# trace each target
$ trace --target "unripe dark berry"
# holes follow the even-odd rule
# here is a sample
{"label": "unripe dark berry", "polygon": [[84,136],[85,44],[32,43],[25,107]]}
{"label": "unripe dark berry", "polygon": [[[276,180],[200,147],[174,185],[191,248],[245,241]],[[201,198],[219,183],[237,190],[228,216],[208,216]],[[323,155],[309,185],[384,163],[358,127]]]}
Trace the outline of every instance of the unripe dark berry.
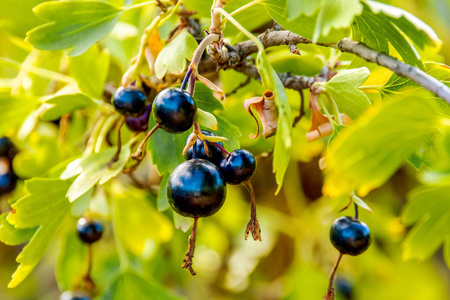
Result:
{"label": "unripe dark berry", "polygon": [[13,191],[16,186],[17,182],[17,177],[14,172],[12,168],[12,163],[10,158],[8,157],[1,157],[0,160],[0,195],[6,194],[12,191]]}
{"label": "unripe dark berry", "polygon": [[238,149],[231,152],[220,164],[220,170],[226,182],[230,184],[238,184],[250,178],[254,173],[256,169],[256,161],[253,155],[249,151],[242,149]]}
{"label": "unripe dark berry", "polygon": [[370,230],[366,224],[356,219],[346,216],[348,217],[341,217],[335,220],[330,230],[330,239],[334,247],[342,254],[346,254],[354,256],[358,255],[362,253],[367,250],[371,243]]}
{"label": "unripe dark berry", "polygon": [[94,243],[100,239],[103,233],[103,225],[100,223],[95,221],[89,220],[86,218],[80,218],[77,223],[77,230],[79,238],[85,243],[90,244]]}
{"label": "unripe dark berry", "polygon": [[167,183],[167,194],[171,207],[180,215],[188,217],[206,217],[215,214],[222,206],[225,200],[226,194],[226,185],[219,170],[215,165],[208,161],[203,159],[193,159],[184,162],[177,166],[172,173]]}
{"label": "unripe dark berry", "polygon": [[[185,156],[185,160],[189,160],[193,158],[193,148],[195,147],[196,158],[208,160],[217,166],[219,166],[221,161],[224,159],[224,154],[221,149],[220,149],[212,143],[206,140],[206,143],[208,147],[209,155],[207,155],[205,149],[203,141],[197,138],[196,144],[189,148]],[[216,136],[215,134],[205,130],[201,130],[202,133],[207,136]],[[186,142],[190,140],[193,134],[193,132],[186,140]],[[218,142],[219,145],[223,147],[222,142]]]}
{"label": "unripe dark berry", "polygon": [[13,158],[15,154],[14,147],[13,143],[12,142],[9,138],[5,137],[1,138],[0,139],[0,156],[5,157],[5,156],[8,157]]}
{"label": "unripe dark berry", "polygon": [[153,104],[153,117],[160,126],[161,128],[170,133],[180,133],[189,129],[193,124],[195,114],[197,110],[196,104],[189,93],[178,88],[169,88],[160,92],[155,98]]}
{"label": "unripe dark berry", "polygon": [[113,97],[113,103],[116,110],[120,113],[127,116],[136,116],[140,115],[144,112],[145,108],[146,96],[143,92],[135,87],[119,87]]}
{"label": "unripe dark berry", "polygon": [[148,127],[149,119],[151,113],[152,107],[151,105],[147,105],[145,110],[143,114],[137,117],[129,116],[126,119],[126,124],[129,129],[135,132],[144,132],[148,131]]}

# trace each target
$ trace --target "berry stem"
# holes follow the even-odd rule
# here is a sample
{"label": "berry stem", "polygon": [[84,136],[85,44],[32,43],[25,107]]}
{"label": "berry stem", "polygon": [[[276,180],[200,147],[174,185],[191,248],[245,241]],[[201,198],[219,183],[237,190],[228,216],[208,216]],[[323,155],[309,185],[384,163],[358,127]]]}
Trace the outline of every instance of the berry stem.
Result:
{"label": "berry stem", "polygon": [[92,244],[89,244],[88,247],[88,266],[86,274],[83,279],[84,284],[84,288],[87,293],[91,295],[92,295],[94,291],[96,286],[94,281],[91,276],[92,267],[93,263],[93,255]]}
{"label": "berry stem", "polygon": [[335,299],[335,295],[333,285],[334,278],[340,262],[343,256],[343,255],[341,252],[336,263],[333,269],[329,279],[329,285],[327,291],[328,292],[324,295],[323,300],[333,300]]}
{"label": "berry stem", "polygon": [[137,160],[139,161],[143,159],[145,153],[145,149],[144,148],[146,144],[146,143],[151,136],[160,126],[160,125],[158,122],[148,133],[145,137],[144,139],[139,145],[135,153],[131,156],[133,158],[131,159]]}
{"label": "berry stem", "polygon": [[220,38],[220,35],[212,33],[208,35],[200,42],[193,55],[193,57],[189,66],[189,69],[192,69],[196,72],[193,72],[195,77],[198,67],[199,63],[203,53],[207,46],[213,42],[217,42]]}
{"label": "berry stem", "polygon": [[224,153],[228,156],[230,154],[224,147],[219,144],[214,142],[215,143],[211,143],[218,148]]}
{"label": "berry stem", "polygon": [[183,260],[182,268],[184,268],[189,270],[192,276],[196,276],[196,273],[192,267],[193,263],[192,259],[193,259],[194,255],[196,239],[197,231],[198,217],[194,217],[194,222],[191,235],[189,236],[188,241],[188,251],[186,252],[186,256]]}
{"label": "berry stem", "polygon": [[250,231],[254,240],[255,241],[262,241],[261,236],[261,231],[260,227],[259,222],[256,215],[256,199],[255,195],[254,190],[250,181],[251,180],[247,180],[243,182],[244,186],[249,190],[251,198],[251,218],[247,225],[245,233],[245,239],[247,240]]}
{"label": "berry stem", "polygon": [[185,76],[181,85],[181,89],[184,90],[185,90],[188,82],[193,71],[193,69],[189,68]]}
{"label": "berry stem", "polygon": [[117,150],[113,157],[111,159],[107,164],[108,168],[110,168],[115,162],[119,160],[119,158],[121,151],[122,146],[121,135],[121,129],[125,122],[125,117],[123,117],[121,122],[117,129],[117,135],[118,133],[117,142]]}
{"label": "berry stem", "polygon": [[189,83],[188,87],[187,92],[193,97],[195,89],[195,85],[196,77],[194,72],[191,72],[191,73],[189,77]]}
{"label": "berry stem", "polygon": [[359,219],[359,215],[358,206],[354,201],[355,216],[354,218],[357,220]]}

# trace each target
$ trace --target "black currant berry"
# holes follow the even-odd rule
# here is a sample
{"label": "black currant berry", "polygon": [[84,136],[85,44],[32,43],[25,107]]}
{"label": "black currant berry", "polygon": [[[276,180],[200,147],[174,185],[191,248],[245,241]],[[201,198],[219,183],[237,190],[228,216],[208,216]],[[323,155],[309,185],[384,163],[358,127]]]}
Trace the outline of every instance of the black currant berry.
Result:
{"label": "black currant berry", "polygon": [[14,172],[12,168],[12,163],[10,158],[6,157],[1,157],[0,160],[0,195],[6,194],[12,191],[13,191],[16,186],[17,182],[17,177]]}
{"label": "black currant berry", "polygon": [[[207,155],[205,149],[203,141],[198,138],[195,145],[189,148],[185,156],[185,160],[189,160],[193,158],[193,148],[195,147],[196,158],[208,160],[217,166],[219,166],[221,161],[224,159],[224,154],[221,149],[220,149],[212,143],[206,140],[207,148],[208,146],[209,155]],[[201,132],[207,136],[216,136],[215,134],[208,131],[202,130]],[[190,140],[193,134],[193,132],[186,140],[186,142]],[[223,147],[222,142],[216,143]]]}
{"label": "black currant berry", "polygon": [[343,296],[344,296],[344,299],[348,299],[348,300],[352,299],[353,290],[353,286],[352,282],[348,281],[347,279],[341,278],[337,278],[335,282],[336,290],[337,292]]}
{"label": "black currant berry", "polygon": [[145,110],[143,114],[137,117],[129,116],[126,119],[126,124],[129,129],[135,132],[144,132],[148,131],[148,127],[149,119],[151,113],[152,107],[151,105],[147,105]]}
{"label": "black currant berry", "polygon": [[143,92],[135,87],[119,87],[113,97],[113,103],[116,110],[120,113],[127,116],[136,116],[140,115],[144,112],[145,108],[146,96]]}
{"label": "black currant berry", "polygon": [[178,88],[169,88],[160,92],[155,98],[153,104],[153,115],[156,121],[160,126],[161,128],[170,133],[180,133],[189,129],[193,124],[195,114],[197,110],[196,104],[189,93]]}
{"label": "black currant berry", "polygon": [[203,159],[192,159],[184,162],[177,166],[171,174],[167,184],[167,194],[171,207],[179,214],[183,216],[196,218],[201,217],[206,217],[215,214],[223,205],[226,195],[226,185],[219,170],[215,165],[208,161]]}
{"label": "black currant berry", "polygon": [[220,164],[220,170],[226,182],[230,184],[238,184],[250,178],[254,173],[256,169],[256,161],[253,155],[249,151],[241,149],[238,149],[231,152]]}
{"label": "black currant berry", "polygon": [[14,155],[14,146],[10,139],[6,137],[2,137],[4,138],[0,138],[0,156],[7,156],[12,158]]}
{"label": "black currant berry", "polygon": [[103,225],[98,222],[86,219],[87,218],[80,218],[77,223],[77,230],[79,238],[85,243],[90,244],[95,242],[99,240],[101,237],[103,233]]}
{"label": "black currant berry", "polygon": [[90,300],[92,299],[86,296],[75,296],[69,299],[72,300]]}
{"label": "black currant berry", "polygon": [[341,217],[335,220],[330,230],[330,239],[334,247],[342,254],[346,254],[354,256],[358,255],[362,253],[367,250],[370,245],[371,241],[370,230],[366,224],[356,219],[346,216],[348,217]]}

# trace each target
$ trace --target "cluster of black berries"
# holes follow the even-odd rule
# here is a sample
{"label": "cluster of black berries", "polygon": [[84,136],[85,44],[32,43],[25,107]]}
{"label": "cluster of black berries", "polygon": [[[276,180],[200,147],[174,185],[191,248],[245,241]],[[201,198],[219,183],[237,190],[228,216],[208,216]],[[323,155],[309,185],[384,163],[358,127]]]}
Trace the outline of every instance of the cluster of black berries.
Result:
{"label": "cluster of black berries", "polygon": [[[77,232],[78,236],[82,242],[86,244],[90,247],[94,243],[98,241],[102,237],[103,233],[103,225],[97,221],[87,218],[83,217],[78,220],[77,225]],[[85,293],[86,292],[92,295],[95,289],[95,284],[91,277],[90,273],[92,268],[92,251],[87,252],[89,256],[88,263],[87,272],[83,279],[85,292],[77,291],[76,291],[66,298],[64,293],[60,300],[91,300]]]}
{"label": "cluster of black berries", "polygon": [[[176,167],[170,176],[167,185],[167,194],[171,207],[180,215],[194,218],[193,233],[189,240],[189,250],[183,266],[195,274],[191,266],[195,244],[196,226],[198,218],[210,216],[217,212],[223,205],[226,195],[226,184],[234,184],[245,183],[251,187],[248,180],[256,170],[256,160],[250,152],[240,149],[228,153],[221,142],[212,142],[197,138],[187,152],[185,156],[187,160]],[[142,159],[142,146],[156,129],[161,128],[166,132],[175,134],[185,132],[193,126],[197,109],[196,103],[190,94],[181,88],[169,88],[162,91],[156,96],[150,108],[145,109],[145,98],[143,93],[135,88],[120,88],[114,96],[114,105],[117,111],[127,116],[127,124],[131,128],[130,124],[138,123],[136,115],[143,114],[147,121],[151,110],[157,124],[148,134],[132,157],[137,160]],[[252,201],[252,219],[248,226],[246,236],[250,230],[254,238],[260,240],[260,232],[255,209]],[[212,132],[202,131],[202,136],[215,136]],[[199,135],[199,131],[195,131],[187,140],[187,142],[193,138],[193,134]],[[252,200],[255,199],[252,191]]]}
{"label": "cluster of black berries", "polygon": [[2,137],[4,138],[0,138],[0,195],[3,195],[13,191],[16,186],[17,182],[17,177],[13,170],[12,163],[14,157],[16,153],[16,149],[10,139],[6,137]]}

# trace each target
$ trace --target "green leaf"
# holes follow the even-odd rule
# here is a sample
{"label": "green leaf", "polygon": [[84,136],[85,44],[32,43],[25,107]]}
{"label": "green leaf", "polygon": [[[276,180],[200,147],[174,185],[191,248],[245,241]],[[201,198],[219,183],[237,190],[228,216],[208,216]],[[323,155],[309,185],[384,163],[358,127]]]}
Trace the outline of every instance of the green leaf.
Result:
{"label": "green leaf", "polygon": [[216,118],[218,122],[218,128],[216,131],[212,131],[218,136],[225,137],[229,140],[223,141],[223,143],[225,148],[232,150],[240,148],[240,144],[238,139],[241,135],[240,129],[236,126],[231,123],[223,117],[219,115],[215,115]]}
{"label": "green leaf", "polygon": [[65,196],[70,184],[69,182],[57,179],[43,179],[35,178],[25,182],[25,186],[29,193],[29,195],[23,197],[13,204],[12,207],[16,212],[10,213],[7,219],[16,228],[23,229],[39,227],[28,244],[23,249],[16,259],[16,262],[21,263],[13,275],[8,287],[12,288],[17,286],[30,274],[44,254],[53,237],[70,209],[70,203]]}
{"label": "green leaf", "polygon": [[7,221],[7,217],[8,213],[4,213],[0,215],[0,242],[10,246],[20,245],[30,240],[35,233],[37,228],[32,228],[22,229],[16,228]]}
{"label": "green leaf", "polygon": [[220,111],[224,111],[225,109],[221,101],[214,97],[213,92],[213,91],[202,83],[197,81],[195,84],[194,98],[196,103],[198,107],[204,110],[209,112],[213,112],[217,110]]}
{"label": "green leaf", "polygon": [[390,43],[407,64],[422,66],[420,55],[414,45],[425,51],[425,46],[433,48],[436,52],[440,46],[440,42],[433,30],[427,25],[407,12],[398,8],[377,2],[373,1],[368,1],[363,3],[364,8],[363,13],[355,18],[354,26],[352,26],[354,39],[363,42],[370,47],[382,52],[393,54],[389,47]]}
{"label": "green leaf", "polygon": [[162,176],[156,202],[158,211],[165,211],[170,206],[168,201],[166,189],[167,185],[167,182],[170,175],[170,173],[165,173],[167,174],[161,174]]}
{"label": "green leaf", "polygon": [[352,199],[359,207],[368,211],[371,213],[373,213],[373,212],[367,204],[360,198],[354,194],[352,195]]}
{"label": "green leaf", "polygon": [[345,70],[338,73],[327,82],[323,84],[326,89],[338,105],[340,111],[346,114],[353,119],[362,114],[366,109],[370,107],[371,103],[366,94],[358,89],[366,80],[370,74],[370,71],[364,67],[362,68]]}
{"label": "green leaf", "polygon": [[0,3],[0,28],[5,29],[6,31],[23,39],[27,31],[41,24],[43,22],[37,18],[32,12],[32,8],[46,0],[21,0],[19,6],[16,0],[2,0]]}
{"label": "green leaf", "polygon": [[327,194],[338,195],[345,193],[349,193],[353,190],[358,190],[358,194],[363,195],[384,183],[397,169],[404,161],[405,157],[418,148],[434,133],[438,132],[442,116],[437,112],[441,111],[434,101],[426,101],[420,97],[409,97],[396,101],[388,102],[368,112],[357,120],[353,126],[344,131],[331,143],[326,159],[326,175],[324,189]]}
{"label": "green leaf", "polygon": [[60,245],[61,245],[55,270],[55,275],[58,285],[61,290],[71,290],[75,286],[80,283],[85,274],[88,261],[88,246],[82,242],[77,235],[75,225],[62,237]]}
{"label": "green leaf", "polygon": [[194,37],[187,32],[188,31],[183,31],[174,39],[162,49],[157,58],[155,62],[155,73],[158,78],[163,78],[166,73],[181,75],[185,69],[187,64],[185,60],[192,60],[193,54],[196,49],[198,44]]}
{"label": "green leaf", "polygon": [[277,74],[268,61],[264,51],[258,53],[256,62],[258,70],[261,76],[261,80],[264,88],[273,92],[278,111],[278,115],[277,130],[275,138],[273,169],[278,187],[275,194],[277,194],[281,189],[285,173],[289,163],[292,143],[291,139],[292,135],[292,123],[291,110],[286,93],[283,85]]}
{"label": "green leaf", "polygon": [[105,49],[101,50],[97,45],[95,45],[81,55],[69,58],[70,68],[70,73],[75,80],[76,80],[81,91],[92,97],[101,99],[103,94],[105,82],[108,75],[110,60],[109,52]]}
{"label": "green leaf", "polygon": [[[292,32],[296,33],[309,39],[313,39],[313,37],[319,42],[336,42],[349,35],[350,30],[346,28],[342,28],[336,29],[329,26],[332,25],[327,23],[326,27],[329,31],[328,34],[317,36],[317,33],[325,32],[320,27],[327,21],[323,19],[326,16],[319,16],[315,14],[313,16],[301,15],[293,19],[289,19],[286,15],[286,10],[287,0],[263,0],[262,2],[266,7],[267,10],[274,20],[284,28]],[[316,24],[319,24],[319,30],[316,34]],[[298,1],[295,5],[299,5]],[[350,23],[351,19],[347,22]]]}
{"label": "green leaf", "polygon": [[164,214],[160,214],[151,204],[148,194],[142,190],[133,188],[122,189],[116,191],[114,199],[115,203],[114,214],[114,220],[118,236],[123,246],[131,253],[144,259],[150,257],[154,250],[150,245],[165,243],[171,240],[173,235],[173,226],[171,221]]}
{"label": "green leaf", "polygon": [[151,279],[147,278],[143,275],[139,274],[132,270],[128,269],[119,274],[113,281],[107,292],[101,298],[105,300],[141,299],[148,299],[150,294],[152,299],[162,299],[167,300],[182,299],[170,293]]}
{"label": "green leaf", "polygon": [[330,32],[332,28],[338,29],[341,28],[349,28],[356,16],[361,14],[362,10],[362,6],[359,0],[334,0],[312,1],[303,1],[287,0],[287,6],[286,11],[289,22],[302,15],[312,16],[314,15],[318,17],[314,29],[313,38],[313,42],[316,42],[320,36],[327,36]]}
{"label": "green leaf", "polygon": [[131,142],[130,142],[123,146],[118,160],[110,168],[106,164],[111,160],[117,149],[114,147],[103,150],[97,153],[89,154],[70,163],[60,177],[62,179],[68,179],[77,176],[67,192],[67,196],[71,203],[87,192],[97,183],[101,185],[105,183],[120,173],[131,155],[131,149],[130,151]]}
{"label": "green leaf", "polygon": [[0,117],[2,121],[0,124],[0,136],[4,136],[8,131],[16,128],[20,126],[25,120],[30,113],[38,106],[39,102],[37,99],[24,96],[23,95],[15,96],[8,94],[0,93]]}
{"label": "green leaf", "polygon": [[62,115],[73,112],[73,111],[96,105],[94,101],[86,95],[79,93],[74,94],[56,95],[56,96],[49,98],[45,100],[46,108],[40,116],[42,120],[47,121],[55,120],[59,119]]}
{"label": "green leaf", "polygon": [[33,9],[34,13],[40,18],[49,22],[31,30],[27,34],[27,41],[31,43],[34,47],[43,50],[62,50],[70,48],[69,56],[77,56],[89,49],[92,45],[105,36],[112,30],[122,10],[115,7],[103,1],[88,0],[84,1],[79,1],[53,1],[42,3]]}
{"label": "green leaf", "polygon": [[406,237],[402,245],[403,251],[403,257],[406,259],[415,259],[424,260],[430,258],[442,244],[447,239],[446,248],[448,245],[448,240],[450,240],[450,185],[434,186],[419,187],[409,193],[408,202],[403,211],[402,216],[403,221],[407,224],[415,224],[413,228]]}
{"label": "green leaf", "polygon": [[218,124],[217,120],[213,114],[198,108],[196,114],[195,118],[198,123],[203,126],[210,129],[217,130],[218,126]]}

